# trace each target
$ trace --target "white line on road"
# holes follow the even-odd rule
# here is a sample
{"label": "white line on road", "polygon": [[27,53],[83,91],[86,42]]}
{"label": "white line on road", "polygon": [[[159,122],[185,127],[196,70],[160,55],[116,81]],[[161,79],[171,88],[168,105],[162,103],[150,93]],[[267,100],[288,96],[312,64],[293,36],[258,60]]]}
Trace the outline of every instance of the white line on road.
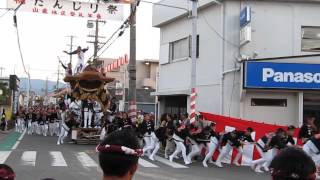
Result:
{"label": "white line on road", "polygon": [[187,168],[189,167],[173,162],[171,162],[168,160],[159,156],[155,156],[155,160],[156,160],[162,163],[172,167],[175,168]]}
{"label": "white line on road", "polygon": [[76,154],[77,158],[81,163],[84,167],[98,167],[97,163],[87,154],[84,152],[80,152]]}
{"label": "white line on road", "polygon": [[12,148],[12,150],[13,150],[17,149],[18,145],[19,145],[20,141],[17,141]]}
{"label": "white line on road", "polygon": [[138,162],[139,164],[140,165],[144,167],[151,168],[157,168],[158,166],[147,161],[141,158],[140,158]]}
{"label": "white line on road", "polygon": [[0,164],[4,164],[8,157],[10,156],[11,152],[12,151],[0,151]]}
{"label": "white line on road", "polygon": [[24,131],[21,135],[18,140],[14,145],[12,148],[12,150],[18,149],[17,148],[18,146],[25,135],[26,134],[26,130],[24,130]]}
{"label": "white line on road", "polygon": [[37,155],[36,151],[26,151],[22,154],[21,161],[21,165],[30,166],[35,166],[36,160],[36,153]]}
{"label": "white line on road", "polygon": [[20,137],[19,137],[18,141],[21,141],[25,135],[26,134],[26,130],[24,130],[24,131]]}
{"label": "white line on road", "polygon": [[52,159],[51,166],[60,167],[67,166],[67,164],[61,152],[59,151],[51,151],[50,153],[49,151],[51,158],[52,156]]}

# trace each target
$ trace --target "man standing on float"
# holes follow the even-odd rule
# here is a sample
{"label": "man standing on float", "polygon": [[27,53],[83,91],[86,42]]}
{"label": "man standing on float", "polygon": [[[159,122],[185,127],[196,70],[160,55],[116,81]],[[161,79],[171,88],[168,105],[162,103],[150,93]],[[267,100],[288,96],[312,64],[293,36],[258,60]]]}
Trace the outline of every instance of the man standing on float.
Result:
{"label": "man standing on float", "polygon": [[65,53],[69,55],[72,55],[77,54],[78,56],[78,60],[77,64],[75,68],[75,74],[77,74],[81,73],[84,68],[84,53],[90,48],[88,47],[84,49],[81,48],[81,46],[78,46],[77,50],[76,50],[72,52],[62,51]]}

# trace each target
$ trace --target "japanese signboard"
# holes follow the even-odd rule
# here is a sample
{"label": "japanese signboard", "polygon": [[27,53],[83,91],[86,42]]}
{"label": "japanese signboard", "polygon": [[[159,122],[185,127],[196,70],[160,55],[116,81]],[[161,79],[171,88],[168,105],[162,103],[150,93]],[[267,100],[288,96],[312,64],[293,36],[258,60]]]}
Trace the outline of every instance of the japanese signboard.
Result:
{"label": "japanese signboard", "polygon": [[100,19],[107,20],[114,20],[119,21],[123,20],[123,5],[119,4],[103,3],[99,3],[81,2],[77,1],[59,0],[7,0],[7,4],[8,8],[16,8],[19,4],[23,4],[19,10],[20,11],[31,12],[35,13],[46,14],[75,17],[86,18]]}

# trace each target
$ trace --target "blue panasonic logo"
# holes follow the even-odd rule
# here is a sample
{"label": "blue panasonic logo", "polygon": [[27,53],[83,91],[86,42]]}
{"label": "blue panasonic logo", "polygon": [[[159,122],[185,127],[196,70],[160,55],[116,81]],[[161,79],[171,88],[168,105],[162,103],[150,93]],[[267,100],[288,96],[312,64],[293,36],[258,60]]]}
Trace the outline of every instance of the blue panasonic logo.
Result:
{"label": "blue panasonic logo", "polygon": [[320,64],[312,64],[290,63],[278,63],[255,61],[248,61],[245,63],[244,74],[244,88],[250,88],[269,89],[267,88],[276,89],[307,89],[320,90]]}
{"label": "blue panasonic logo", "polygon": [[302,83],[320,83],[320,73],[312,73],[306,72],[308,73],[296,72],[276,72],[274,69],[270,68],[263,68],[262,73],[262,81],[265,82],[271,81],[278,82],[283,82]]}

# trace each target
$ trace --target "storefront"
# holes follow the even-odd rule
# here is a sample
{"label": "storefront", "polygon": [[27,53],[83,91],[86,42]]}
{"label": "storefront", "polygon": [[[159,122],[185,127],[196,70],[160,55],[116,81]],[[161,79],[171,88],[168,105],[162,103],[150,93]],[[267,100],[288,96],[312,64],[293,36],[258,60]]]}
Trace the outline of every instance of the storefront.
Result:
{"label": "storefront", "polygon": [[303,57],[299,57],[282,59],[274,59],[258,61],[248,61],[244,63],[243,68],[243,101],[241,104],[242,116],[246,118],[277,124],[301,126],[304,120],[306,115],[312,115],[317,118],[317,122],[320,126],[320,64],[315,63],[318,57],[305,57],[304,61],[302,61]]}

